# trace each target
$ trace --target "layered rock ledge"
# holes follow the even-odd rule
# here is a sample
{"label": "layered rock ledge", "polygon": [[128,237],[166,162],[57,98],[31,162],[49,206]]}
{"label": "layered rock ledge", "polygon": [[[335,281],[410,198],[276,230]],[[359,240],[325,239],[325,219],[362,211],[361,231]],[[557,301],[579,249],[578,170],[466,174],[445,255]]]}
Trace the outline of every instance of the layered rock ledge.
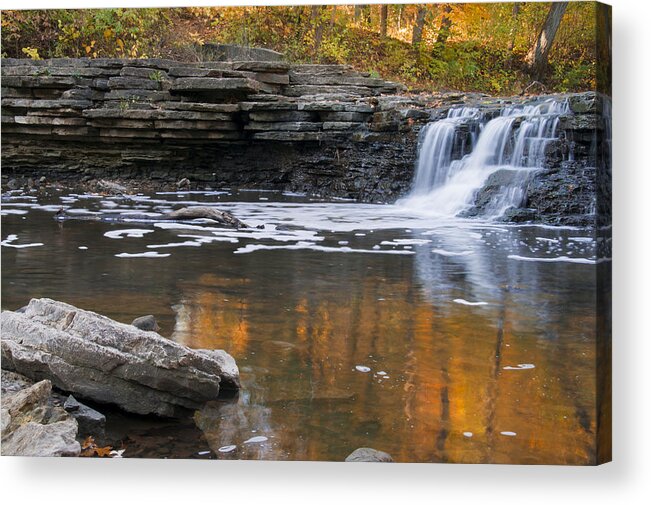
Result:
{"label": "layered rock ledge", "polygon": [[23,312],[3,311],[1,317],[2,339],[1,343],[2,367],[37,381],[46,379],[59,389],[99,403],[113,404],[128,412],[173,417],[201,407],[204,403],[240,388],[238,367],[230,355],[220,350],[194,350],[173,342],[151,331],[144,331],[132,326],[116,322],[106,317],[63,303],[44,298],[31,300]]}
{"label": "layered rock ledge", "polygon": [[[430,121],[444,116],[450,107],[470,104],[490,111],[527,98],[491,98],[484,95],[451,93],[407,96],[402,85],[373,77],[343,65],[294,65],[281,61],[220,61],[193,63],[159,59],[53,59],[49,60],[3,59],[2,64],[2,156],[4,176],[75,180],[129,179],[171,183],[187,177],[195,187],[217,186],[250,187],[296,191],[368,201],[392,202],[409,191],[413,179],[420,129]],[[597,182],[596,131],[603,131],[601,100],[593,92],[571,97],[571,112],[559,125],[560,140],[550,148],[548,168],[538,174],[527,200],[540,211],[529,216],[516,215],[513,220],[524,219],[553,223],[586,221],[579,216],[590,215],[595,187],[608,189],[609,179]],[[481,212],[481,194],[476,205]]]}

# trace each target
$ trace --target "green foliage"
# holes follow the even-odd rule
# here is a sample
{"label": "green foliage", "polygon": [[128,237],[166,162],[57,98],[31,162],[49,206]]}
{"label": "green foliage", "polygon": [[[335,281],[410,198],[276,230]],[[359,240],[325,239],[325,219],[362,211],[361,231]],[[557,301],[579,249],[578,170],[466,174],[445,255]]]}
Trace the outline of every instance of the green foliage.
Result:
{"label": "green foliage", "polygon": [[[411,34],[416,21],[417,5],[389,6],[387,38],[380,35],[380,6],[369,6],[356,18],[354,6],[312,6],[211,8],[2,11],[2,56],[39,58],[60,57],[165,57],[194,61],[203,57],[199,47],[208,41],[270,48],[284,53],[289,61],[303,63],[334,63],[349,64],[374,76],[403,81],[414,91],[452,89],[504,94],[520,92],[531,81],[524,64],[525,56],[539,32],[549,8],[549,3],[514,3],[450,4],[451,11],[438,4],[429,4],[421,45],[411,46]],[[569,5],[553,46],[545,85],[552,91],[577,91],[594,88],[596,68],[595,39],[596,16],[594,3],[574,2]],[[153,80],[162,80],[162,75],[149,76]]]}
{"label": "green foliage", "polygon": [[154,70],[156,71],[152,71],[149,75],[149,79],[153,81],[160,82],[163,80],[163,73],[159,70]]}

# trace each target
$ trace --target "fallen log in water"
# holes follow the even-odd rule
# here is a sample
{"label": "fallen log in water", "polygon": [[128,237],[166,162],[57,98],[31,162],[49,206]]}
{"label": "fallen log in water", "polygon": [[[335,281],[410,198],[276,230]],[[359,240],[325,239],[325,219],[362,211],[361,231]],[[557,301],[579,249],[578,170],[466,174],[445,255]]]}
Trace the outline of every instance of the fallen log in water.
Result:
{"label": "fallen log in water", "polygon": [[2,368],[22,374],[34,380],[49,379],[56,388],[97,402],[113,404],[129,412],[173,417],[182,414],[185,409],[197,409],[207,401],[216,399],[223,390],[237,391],[240,387],[238,366],[230,355],[220,350],[194,350],[171,341],[151,331],[144,331],[130,325],[119,323],[108,318],[58,301],[33,298],[23,312],[3,311],[1,317],[1,340]]}
{"label": "fallen log in water", "polygon": [[204,206],[197,206],[195,207],[186,207],[158,216],[153,216],[145,214],[115,214],[89,215],[69,214],[62,208],[55,214],[54,218],[59,221],[70,220],[92,220],[110,222],[147,222],[170,221],[178,221],[182,222],[200,219],[209,220],[230,228],[248,228],[249,226],[228,212],[213,208]]}

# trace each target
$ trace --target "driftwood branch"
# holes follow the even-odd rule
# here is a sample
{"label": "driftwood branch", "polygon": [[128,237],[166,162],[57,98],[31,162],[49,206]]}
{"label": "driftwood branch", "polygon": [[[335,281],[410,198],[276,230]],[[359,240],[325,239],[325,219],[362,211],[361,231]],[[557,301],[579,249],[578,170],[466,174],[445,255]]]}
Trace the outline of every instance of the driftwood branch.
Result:
{"label": "driftwood branch", "polygon": [[535,80],[525,87],[525,89],[520,93],[520,97],[521,96],[525,95],[528,91],[530,89],[536,85],[540,86],[545,93],[547,90],[544,84],[543,84],[539,81]]}

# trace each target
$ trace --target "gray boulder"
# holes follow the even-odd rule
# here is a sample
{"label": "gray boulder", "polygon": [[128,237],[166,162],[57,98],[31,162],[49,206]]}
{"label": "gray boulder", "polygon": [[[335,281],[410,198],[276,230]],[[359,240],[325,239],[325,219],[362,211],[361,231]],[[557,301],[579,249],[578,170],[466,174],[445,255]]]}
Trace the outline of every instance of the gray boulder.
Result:
{"label": "gray boulder", "polygon": [[2,400],[1,419],[2,455],[51,457],[56,456],[79,456],[81,449],[80,444],[75,440],[79,429],[76,420],[72,418],[61,408],[50,405],[50,396],[52,388],[51,381],[44,380],[15,392],[3,392]]}
{"label": "gray boulder", "polygon": [[61,302],[45,298],[31,300],[24,313],[4,311],[1,316],[2,339],[1,344],[2,367],[36,380],[47,378],[58,388],[96,402],[113,404],[129,412],[174,417],[201,407],[207,401],[216,399],[225,391],[237,391],[240,386],[238,366],[230,355],[220,350],[194,350],[169,340],[151,331],[145,331]]}
{"label": "gray boulder", "polygon": [[376,462],[387,463],[394,462],[392,458],[388,453],[380,451],[370,448],[358,448],[349,455],[345,460],[345,462]]}
{"label": "gray boulder", "polygon": [[155,318],[153,315],[142,316],[137,318],[132,321],[131,325],[142,330],[147,331],[154,331],[156,332],[160,330]]}

